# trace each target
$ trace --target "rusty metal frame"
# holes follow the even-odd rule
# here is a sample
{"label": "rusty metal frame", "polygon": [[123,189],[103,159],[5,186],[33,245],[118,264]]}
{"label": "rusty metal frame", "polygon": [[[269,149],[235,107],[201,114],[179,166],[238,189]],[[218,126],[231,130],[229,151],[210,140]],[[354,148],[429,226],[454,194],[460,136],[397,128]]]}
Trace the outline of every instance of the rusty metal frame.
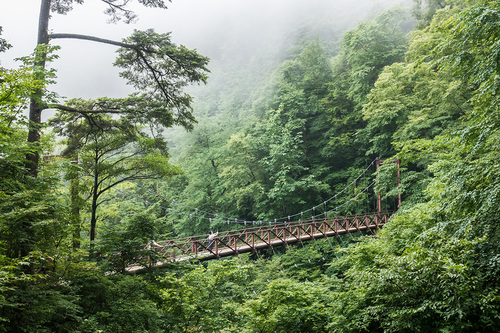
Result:
{"label": "rusty metal frame", "polygon": [[[222,235],[215,240],[215,251],[209,252],[205,243],[206,235],[195,236],[179,239],[173,239],[159,242],[161,246],[154,249],[162,258],[163,262],[181,261],[195,256],[199,260],[205,260],[252,251],[256,252],[258,248],[267,247],[271,249],[275,246],[288,245],[292,242],[302,242],[322,238],[337,237],[342,234],[367,230],[378,229],[386,223],[392,212],[377,212],[368,214],[345,216],[340,216],[302,221],[289,222],[280,224],[262,226],[234,231],[221,232]],[[159,260],[157,266],[161,265]]]}
{"label": "rusty metal frame", "polygon": [[[253,234],[257,237],[263,242],[270,248],[273,249],[273,247],[271,243],[269,242],[269,243],[267,242],[260,236],[256,233]],[[259,229],[258,231],[260,231]],[[269,241],[269,239],[267,240]]]}
{"label": "rusty metal frame", "polygon": [[[292,225],[291,223],[287,223],[284,230],[287,230],[291,236],[296,237],[294,238],[298,241],[297,242],[301,244],[302,242],[302,240],[296,235],[295,234],[291,229],[292,229]],[[290,230],[289,230],[285,228],[290,228]]]}
{"label": "rusty metal frame", "polygon": [[[274,236],[283,242],[283,243],[286,247],[288,244],[286,240],[286,237],[285,239],[281,238],[278,234],[278,232],[274,232],[273,230],[278,230],[277,226],[272,227],[274,228],[269,229],[269,232],[274,234]],[[284,230],[282,229],[280,228],[280,230]]]}
{"label": "rusty metal frame", "polygon": [[244,241],[240,236],[244,234],[244,235],[248,235],[248,233],[244,232],[245,233],[241,233],[235,237],[239,238],[238,239],[250,247],[253,251],[254,253],[255,251],[254,245],[253,247],[252,245],[247,243],[245,239]]}

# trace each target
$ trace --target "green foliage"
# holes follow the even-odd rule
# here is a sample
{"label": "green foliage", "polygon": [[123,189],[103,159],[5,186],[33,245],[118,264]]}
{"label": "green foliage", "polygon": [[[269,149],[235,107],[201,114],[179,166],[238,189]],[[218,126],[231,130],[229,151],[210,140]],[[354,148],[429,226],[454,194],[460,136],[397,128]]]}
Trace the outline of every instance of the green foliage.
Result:
{"label": "green foliage", "polygon": [[2,112],[2,124],[8,124],[19,118],[21,113],[20,110],[25,108],[30,94],[36,87],[35,81],[29,68],[23,67],[16,70],[12,70],[0,69],[0,109]]}
{"label": "green foliage", "polygon": [[259,163],[258,152],[255,146],[255,138],[250,134],[245,134],[240,132],[231,136],[222,152],[226,157],[221,162],[218,175],[225,190],[224,194],[217,202],[224,211],[231,216],[239,216],[249,220],[255,220],[258,218],[255,213],[258,209],[257,205],[261,200],[265,198],[264,188],[266,180],[266,172],[262,165]]}
{"label": "green foliage", "polygon": [[460,82],[445,72],[434,72],[430,64],[422,64],[418,66],[397,63],[385,68],[379,77],[374,88],[368,96],[368,100],[363,109],[363,117],[367,122],[366,127],[360,131],[360,138],[371,143],[371,147],[366,154],[380,154],[380,156],[394,156],[395,150],[391,143],[396,142],[400,143],[417,139],[432,138],[444,131],[450,132],[457,123],[457,119],[464,114],[469,108],[467,101],[468,92],[461,87]]}
{"label": "green foliage", "polygon": [[[495,53],[495,43],[491,39],[498,39],[498,35],[482,34],[475,26],[480,19],[488,30],[488,23],[496,26],[499,11],[498,4],[479,1],[472,4],[467,10],[458,12],[439,27],[448,33],[434,50],[442,67],[451,65],[466,85],[471,84],[475,87],[471,101],[474,108],[467,113],[463,123],[463,128],[455,134],[439,137],[432,141],[417,142],[414,146],[410,145],[404,146],[404,152],[410,156],[432,154],[442,158],[430,168],[437,176],[429,186],[428,193],[434,201],[441,202],[448,219],[457,221],[464,219],[468,220],[462,230],[466,230],[468,224],[476,220],[481,221],[478,228],[474,228],[477,236],[489,235],[496,238],[494,229],[490,229],[490,219],[498,214],[494,206],[498,196],[496,179],[498,179],[496,165],[498,154],[498,99],[494,97],[498,92],[498,87],[493,83],[498,75],[498,68],[487,55],[491,52]],[[464,60],[462,50],[467,50],[469,57],[484,58],[481,66],[471,68],[471,63]],[[458,49],[454,46],[461,43],[462,49]],[[476,46],[470,47],[462,43],[469,43]],[[465,29],[470,30],[470,34],[465,33]],[[489,30],[493,34],[497,31]]]}
{"label": "green foliage", "polygon": [[319,241],[313,241],[312,243],[302,244],[301,248],[289,246],[281,257],[273,259],[279,262],[281,268],[286,276],[297,281],[321,281],[327,267],[326,266],[327,261],[333,259],[331,253],[331,252],[336,250],[335,245],[331,244],[328,240],[323,240]]}
{"label": "green foliage", "polygon": [[263,219],[293,214],[312,198],[315,198],[328,187],[312,175],[307,164],[307,159],[304,149],[302,132],[297,132],[297,121],[284,122],[281,118],[283,110],[279,109],[270,117],[262,129],[256,129],[260,134],[256,143],[256,148],[261,156],[259,162],[268,178],[265,187],[266,197],[260,201],[258,209],[264,212],[258,218]]}
{"label": "green foliage", "polygon": [[391,10],[385,12],[372,21],[360,24],[357,28],[346,33],[343,38],[342,48],[344,52],[343,55],[349,67],[348,71],[350,83],[347,93],[347,97],[353,101],[357,109],[361,108],[365,101],[366,96],[377,79],[380,72],[385,66],[401,60],[407,47],[407,40],[405,36],[405,31],[402,30],[402,25],[407,18],[402,10]]}
{"label": "green foliage", "polygon": [[500,8],[498,3],[486,1],[473,1],[468,9],[457,13],[439,27],[447,32],[446,36],[434,51],[440,57],[438,63],[441,68],[452,68],[457,75],[475,88],[475,95],[473,100],[476,110],[480,110],[479,114],[473,113],[472,115],[480,119],[485,110],[498,110],[498,94],[500,87],[498,79],[498,60],[500,51],[499,38],[499,28]]}
{"label": "green foliage", "polygon": [[[218,174],[222,171],[223,156],[221,145],[228,137],[221,124],[213,119],[202,125],[190,135],[189,148],[179,161],[179,163],[186,166],[183,178],[175,177],[172,181],[162,187],[160,192],[167,198],[164,206],[173,208],[168,220],[174,225],[177,235],[186,237],[195,234],[208,233],[211,227],[220,227],[216,225],[211,225],[207,219],[214,216],[205,216],[200,212],[205,211],[214,213],[223,212],[229,215],[234,209],[233,203],[224,196],[226,189],[222,184]],[[182,205],[175,205],[172,200],[180,201]]]}
{"label": "green foliage", "polygon": [[[351,290],[339,294],[340,303],[336,312],[344,314],[332,324],[340,331],[373,331],[379,328],[385,331],[423,331],[438,330],[446,332],[495,331],[499,328],[497,262],[499,233],[497,225],[498,215],[498,193],[497,100],[494,79],[498,74],[498,68],[489,61],[486,52],[494,51],[495,43],[487,41],[498,39],[492,30],[485,36],[481,32],[498,24],[498,7],[495,2],[480,1],[469,3],[469,7],[459,11],[441,11],[428,30],[433,37],[439,37],[432,45],[430,57],[424,51],[421,56],[424,60],[435,59],[440,66],[440,71],[436,75],[456,75],[449,87],[437,95],[445,102],[448,96],[462,100],[461,91],[472,91],[471,107],[464,108],[465,116],[455,125],[433,137],[408,141],[398,137],[396,147],[401,160],[421,163],[431,173],[425,190],[427,202],[404,206],[380,234],[380,240],[351,247],[342,261],[348,266],[341,266],[338,270],[345,273]],[[432,71],[436,66],[428,66],[420,59],[418,70]],[[362,252],[371,253],[366,264],[356,260]],[[475,60],[482,64],[475,67],[464,59]],[[397,130],[406,127],[408,122],[394,125]],[[387,85],[380,92],[389,92],[394,89]],[[427,93],[426,100],[432,100],[432,93]],[[478,28],[479,20],[486,29]],[[425,39],[419,36],[416,43]],[[424,72],[417,77],[427,77]],[[352,309],[346,316],[345,309]],[[470,52],[464,58],[464,51]]]}
{"label": "green foliage", "polygon": [[[479,273],[475,264],[477,254],[473,249],[477,244],[451,237],[451,239],[436,230],[423,232],[418,245],[407,247],[402,256],[388,253],[380,242],[373,242],[356,246],[349,250],[349,254],[344,261],[349,267],[343,269],[349,282],[350,291],[340,292],[337,312],[343,315],[335,318],[334,325],[340,331],[348,331],[360,329],[369,331],[377,327],[381,327],[388,331],[422,331],[438,329],[445,331],[472,331],[485,327],[492,327],[498,319],[495,313],[494,289],[488,287],[483,274]],[[352,312],[345,312],[346,308],[352,309]],[[408,241],[411,235],[406,235]]]}
{"label": "green foliage", "polygon": [[78,329],[83,332],[94,332],[100,330],[104,332],[164,332],[166,328],[163,321],[164,316],[156,305],[159,300],[158,290],[141,277],[121,275],[105,276],[100,272],[89,271],[80,273],[73,277],[71,287],[80,297],[78,304],[82,307],[83,319]]}
{"label": "green foliage", "polygon": [[[195,120],[190,111],[191,97],[182,91],[188,84],[201,82],[205,83],[207,79],[207,68],[208,58],[202,56],[197,53],[182,46],[177,46],[170,41],[170,34],[157,34],[152,29],[145,31],[134,31],[133,35],[124,40],[127,44],[134,45],[134,48],[122,48],[117,51],[119,55],[114,65],[125,70],[119,74],[138,90],[146,92],[140,95],[140,100],[151,109],[151,104],[156,103],[155,107],[161,110],[151,112],[149,109],[137,108],[142,113],[146,112],[148,121],[156,120],[165,127],[170,127],[173,123],[183,126],[188,129],[192,129],[192,124]],[[162,119],[167,115],[173,119],[166,122]]]}
{"label": "green foliage", "polygon": [[[54,266],[54,259],[40,252],[32,252],[28,256],[12,260],[2,255],[0,273],[1,277],[0,292],[0,331],[5,332],[15,331],[20,332],[45,331],[58,332],[73,332],[80,321],[80,307],[76,304],[77,298],[71,291],[65,281],[54,287],[57,280],[50,271]],[[32,274],[23,274],[28,270]]]}
{"label": "green foliage", "polygon": [[448,5],[458,1],[448,0],[414,0],[414,6],[412,10],[412,14],[418,21],[417,29],[423,29],[428,26],[431,22],[433,17],[437,11],[446,7]]}
{"label": "green foliage", "polygon": [[[133,265],[142,265],[148,268],[151,263],[161,260],[153,249],[144,246],[152,241],[160,239],[163,240],[169,236],[164,229],[165,219],[155,217],[158,213],[155,207],[147,207],[145,211],[142,205],[132,206],[129,202],[122,201],[121,203],[113,207],[116,211],[117,222],[112,224],[111,216],[107,216],[108,225],[102,227],[102,239],[97,250],[105,256],[109,270],[125,272],[126,268]],[[120,216],[127,216],[121,220]]]}
{"label": "green foliage", "polygon": [[12,193],[1,192],[0,197],[0,212],[2,212],[0,220],[1,225],[0,232],[0,239],[3,249],[7,255],[14,258],[27,255],[29,251],[38,250],[46,251],[56,249],[68,230],[64,218],[61,213],[61,204],[58,200],[57,196],[48,192],[54,189],[51,182],[44,179],[37,180],[29,179],[30,183],[24,185],[23,190]]}
{"label": "green foliage", "polygon": [[[32,68],[35,60],[35,55],[33,55],[17,59],[22,62],[18,69],[10,69],[0,68],[0,152],[4,160],[9,160],[11,155],[13,159],[18,160],[22,154],[27,152],[28,145],[19,143],[17,137],[21,135],[18,131],[23,130],[28,124],[23,112],[27,107],[31,96],[34,91],[38,89],[44,91],[47,96],[53,96],[48,91],[46,87],[51,83],[55,75],[53,70],[46,70],[39,68]],[[41,48],[39,49],[47,53],[50,61],[56,57],[53,53],[57,47],[51,48]]]}
{"label": "green foliage", "polygon": [[[247,267],[238,265],[233,262],[220,261],[212,264],[206,268],[199,266],[183,274],[166,274],[160,280],[161,288],[161,306],[167,316],[168,328],[169,332],[184,332],[193,330],[206,331],[219,331],[224,327],[228,326],[232,320],[231,314],[231,307],[226,305],[227,300],[234,296],[231,292],[231,284],[237,284],[243,282],[247,276]],[[225,314],[223,319],[220,314],[221,310]]]}
{"label": "green foliage", "polygon": [[257,299],[247,301],[244,308],[239,311],[247,318],[246,329],[242,332],[327,332],[326,326],[329,319],[329,312],[326,305],[329,301],[329,291],[326,286],[309,282],[298,282],[287,279],[276,279],[269,283]]}
{"label": "green foliage", "polygon": [[[308,42],[297,43],[295,51],[288,60],[284,61],[275,75],[267,101],[259,101],[257,111],[244,119],[238,119],[249,107],[231,95],[224,100],[224,104],[212,105],[212,109],[206,110],[213,97],[202,105],[204,114],[224,113],[223,119],[212,117],[207,119],[188,140],[191,144],[180,161],[187,166],[185,178],[177,183],[182,189],[172,189],[169,193],[179,193],[178,200],[193,208],[250,221],[291,215],[307,209],[344,188],[345,184],[356,177],[362,167],[366,167],[365,146],[356,141],[356,132],[364,123],[359,108],[350,91],[354,88],[354,71],[370,57],[373,68],[369,78],[359,79],[365,86],[365,95],[384,66],[402,58],[406,45],[404,34],[406,20],[400,11],[392,11],[381,16],[368,25],[361,25],[344,40],[344,51],[339,58],[339,65],[331,67],[328,51],[318,39]],[[210,226],[200,219],[209,217],[190,211],[183,215],[173,214],[170,220],[180,221],[177,225],[178,234],[183,236],[207,232]],[[349,208],[349,212],[372,210],[366,196],[362,195],[355,206]],[[352,193],[347,193],[337,200],[341,203],[352,197]],[[362,45],[354,40],[359,37],[372,41]],[[213,222],[211,227],[226,227],[218,222]]]}
{"label": "green foliage", "polygon": [[[330,172],[322,175],[322,179],[332,185],[332,194],[342,189],[341,184],[348,184],[348,179],[358,174],[360,168],[366,165],[366,155],[373,157],[385,157],[385,152],[374,149],[365,136],[361,135],[367,126],[361,110],[367,101],[367,96],[384,67],[402,60],[407,47],[406,26],[408,19],[406,12],[400,9],[388,10],[370,21],[362,23],[344,35],[340,52],[331,61],[333,79],[329,84],[327,93],[321,100],[329,125],[321,153],[323,160],[328,159],[330,166]],[[351,197],[342,197],[344,201]]]}
{"label": "green foliage", "polygon": [[[252,145],[245,150],[251,160],[256,161],[252,169],[252,178],[247,186],[262,199],[255,209],[257,218],[264,219],[297,213],[307,202],[316,201],[329,187],[316,178],[326,171],[321,162],[321,144],[327,128],[326,120],[319,101],[326,93],[331,74],[328,64],[325,51],[317,40],[307,45],[293,59],[282,64],[281,77],[277,84],[273,103],[276,107],[266,112],[266,119],[257,124],[246,138]],[[296,194],[301,193],[300,197]]]}
{"label": "green foliage", "polygon": [[[0,52],[4,52],[10,48],[12,47],[12,45],[8,43],[5,39],[1,38],[0,39]],[[3,28],[1,25],[0,28],[0,36],[2,33]]]}
{"label": "green foliage", "polygon": [[[182,193],[178,198],[182,202],[201,211],[218,212],[225,216],[233,216],[251,221],[295,213],[309,201],[318,201],[318,197],[328,189],[327,185],[317,180],[318,174],[328,172],[320,163],[320,152],[323,148],[320,142],[325,134],[328,125],[320,107],[319,98],[326,93],[326,84],[331,76],[325,51],[317,40],[305,46],[290,60],[283,64],[272,102],[273,106],[266,113],[266,118],[249,128],[237,131],[240,127],[233,120],[217,121],[213,119],[206,120],[192,136],[192,146],[186,151],[186,157],[180,161],[187,164],[186,177],[187,185],[180,183],[184,187]],[[198,232],[208,232],[209,226],[198,220],[198,214],[189,212],[182,216],[174,216],[182,222],[177,223],[179,235],[188,235]],[[223,227],[217,222],[213,222],[212,228]],[[229,135],[231,129],[236,130],[236,134]],[[296,193],[301,193],[302,198],[297,197]]]}
{"label": "green foliage", "polygon": [[[91,198],[90,209],[91,214],[90,237],[91,242],[95,239],[98,218],[97,208],[108,199],[103,198],[105,194],[119,184],[125,181],[148,179],[155,179],[181,173],[179,168],[169,163],[166,142],[152,129],[152,138],[138,127],[137,123],[131,122],[125,117],[117,119],[110,116],[95,113],[85,114],[73,112],[61,112],[50,122],[57,133],[68,137],[68,147],[64,153],[68,156],[76,156],[80,162],[81,172],[89,177],[88,188],[85,189]],[[86,110],[106,104],[109,100],[103,98],[95,101],[72,100],[70,104],[80,109]],[[127,104],[128,100],[122,101]],[[117,102],[115,99],[110,102]]]}
{"label": "green foliage", "polygon": [[2,253],[12,258],[26,257],[31,251],[39,250],[44,251],[52,251],[59,246],[67,231],[65,218],[62,212],[62,200],[55,191],[58,188],[54,170],[46,169],[38,180],[26,174],[25,166],[27,153],[47,148],[43,141],[40,147],[29,146],[24,140],[27,133],[27,122],[22,113],[28,102],[30,95],[33,91],[46,85],[46,80],[52,76],[46,73],[42,80],[35,79],[34,71],[29,69],[32,64],[32,57],[28,57],[18,70],[1,70],[2,80],[0,84],[0,165],[2,172],[0,179],[0,241]]}
{"label": "green foliage", "polygon": [[[224,113],[225,119],[214,117],[201,124],[184,144],[189,147],[179,161],[186,166],[182,176],[180,168],[171,165],[160,125],[192,127],[191,99],[179,90],[190,82],[205,82],[206,58],[170,43],[170,37],[149,31],[135,33],[126,43],[156,43],[120,50],[123,75],[143,92],[122,99],[72,100],[57,106],[61,111],[52,123],[67,140],[66,156],[79,152],[80,166],[56,160],[46,162],[39,178],[30,178],[24,170],[25,155],[31,148],[22,141],[27,126],[21,112],[33,90],[41,87],[29,70],[2,70],[0,86],[0,169],[0,331],[115,332],[458,332],[498,331],[500,326],[498,289],[500,232],[498,227],[500,196],[498,70],[500,8],[496,1],[467,1],[426,1],[428,13],[420,12],[419,23],[432,22],[429,27],[415,34],[408,46],[404,34],[406,26],[399,11],[388,12],[346,34],[340,53],[331,59],[318,40],[302,44],[279,69],[271,89],[252,107],[245,105],[243,97],[223,93],[224,103],[203,105],[206,115]],[[124,268],[135,262],[147,266],[160,258],[143,246],[150,241],[207,232],[211,228],[226,228],[225,221],[206,219],[205,210],[252,220],[294,214],[341,190],[364,170],[367,156],[396,157],[403,163],[400,188],[396,188],[396,164],[388,160],[377,172],[377,188],[388,200],[403,192],[405,201],[390,221],[372,237],[352,235],[222,260],[203,264],[176,263],[159,270],[151,267],[139,275],[127,275]],[[75,248],[78,207],[93,212],[94,231],[100,236],[94,250],[103,256],[96,262],[87,261],[85,251]],[[154,73],[167,72],[184,75],[179,81],[142,79],[137,66],[151,64]],[[68,168],[72,187],[93,197],[89,206],[78,200],[78,190],[68,193],[57,175]],[[365,212],[374,206],[365,192],[344,212]],[[332,204],[339,204],[359,193],[370,182],[361,179]],[[55,1],[55,9],[63,12],[79,1]],[[407,62],[401,63],[404,50],[408,47]],[[143,3],[162,7],[162,1]],[[0,38],[0,49],[8,47]],[[235,107],[237,116],[229,117]]]}

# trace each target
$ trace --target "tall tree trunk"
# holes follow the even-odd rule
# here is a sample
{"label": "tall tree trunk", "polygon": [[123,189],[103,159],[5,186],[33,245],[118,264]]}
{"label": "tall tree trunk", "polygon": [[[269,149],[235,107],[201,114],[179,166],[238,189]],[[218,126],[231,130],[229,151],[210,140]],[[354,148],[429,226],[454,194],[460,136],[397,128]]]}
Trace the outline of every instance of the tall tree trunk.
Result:
{"label": "tall tree trunk", "polygon": [[[41,105],[42,93],[42,89],[37,89],[32,95],[29,110],[29,125],[28,142],[34,144],[34,150],[27,155],[28,164],[27,165],[31,175],[35,177],[38,175],[38,171],[39,155],[38,148],[40,137],[41,113],[44,107]],[[49,26],[51,0],[42,0],[41,5],[39,18],[37,46],[49,43],[48,24]],[[36,58],[34,65],[41,68],[45,68],[46,57],[46,53],[41,53]],[[35,52],[44,52],[39,50],[38,50]]]}
{"label": "tall tree trunk", "polygon": [[[36,177],[38,174],[38,166],[39,156],[38,149],[40,137],[39,129],[41,122],[41,114],[42,108],[40,105],[42,93],[42,89],[38,89],[32,93],[29,110],[28,143],[34,144],[30,153],[27,154],[26,159],[27,157],[26,167],[32,176]],[[50,8],[51,0],[42,0],[39,18],[38,35],[37,45],[43,44],[47,44],[49,40],[48,33],[48,25],[50,14]],[[22,228],[26,235],[26,239],[21,246],[20,251],[20,256],[23,257],[28,255],[33,248],[34,242],[34,235],[32,222],[29,220],[23,222]],[[35,66],[45,67],[45,61],[46,55],[42,54],[41,57],[36,57]],[[34,274],[34,266],[30,264],[25,273]]]}
{"label": "tall tree trunk", "polygon": [[79,191],[79,176],[76,168],[78,165],[78,155],[76,155],[73,161],[74,167],[71,168],[70,174],[71,200],[71,218],[73,229],[73,248],[80,248],[80,233],[81,229],[80,206],[81,201]]}
{"label": "tall tree trunk", "polygon": [[97,208],[98,204],[97,203],[99,195],[98,180],[98,175],[96,170],[96,174],[94,176],[94,184],[92,192],[91,216],[90,227],[90,256],[92,257],[94,254],[94,243],[96,234],[97,212]]}

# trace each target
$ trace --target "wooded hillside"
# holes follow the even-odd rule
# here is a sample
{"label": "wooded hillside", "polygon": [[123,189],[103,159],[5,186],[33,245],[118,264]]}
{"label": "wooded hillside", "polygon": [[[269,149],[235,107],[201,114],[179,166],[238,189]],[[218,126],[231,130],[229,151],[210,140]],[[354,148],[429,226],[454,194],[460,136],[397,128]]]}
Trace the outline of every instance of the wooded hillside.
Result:
{"label": "wooded hillside", "polygon": [[[393,7],[383,10],[347,30],[318,21],[291,31],[272,57],[256,56],[256,62],[214,60],[214,78],[209,79],[209,58],[172,42],[170,35],[141,30],[120,42],[116,64],[122,76],[138,91],[122,98],[72,99],[62,101],[49,87],[57,79],[49,64],[57,60],[57,46],[41,42],[33,55],[23,58],[20,68],[0,68],[0,332],[495,332],[500,330],[499,278],[500,162],[500,2],[483,0],[414,0],[411,7]],[[185,260],[158,268],[152,265],[163,258],[148,243],[244,227],[241,221],[275,221],[306,214],[343,215],[377,211],[376,195],[381,194],[382,210],[397,210],[386,225],[375,233],[354,233],[212,261]],[[23,112],[31,104],[36,110],[57,109],[56,115],[46,124],[31,122]],[[51,14],[70,12],[73,1],[52,0]],[[114,19],[128,19],[134,14],[123,9],[110,13]],[[6,55],[13,41],[3,40],[0,27],[0,52]],[[145,266],[141,273],[131,274],[125,269],[132,264]],[[378,158],[388,160],[376,170],[372,162]],[[140,2],[164,8],[165,1]],[[28,133],[40,133],[39,140],[28,140]],[[34,157],[42,156],[34,173]],[[230,63],[223,75],[216,69]],[[207,83],[190,89],[191,83]],[[398,194],[404,200],[398,208]]]}

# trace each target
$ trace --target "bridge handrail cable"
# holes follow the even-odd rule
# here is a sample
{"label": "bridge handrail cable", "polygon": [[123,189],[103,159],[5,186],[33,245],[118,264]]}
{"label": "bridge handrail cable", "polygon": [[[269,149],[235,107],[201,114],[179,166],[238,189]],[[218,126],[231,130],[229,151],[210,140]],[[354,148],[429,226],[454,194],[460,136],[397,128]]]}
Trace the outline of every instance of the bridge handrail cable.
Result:
{"label": "bridge handrail cable", "polygon": [[[326,208],[326,204],[339,196],[360,179],[376,161],[375,159],[350,183],[340,191],[333,196],[323,202],[322,203],[302,212],[279,218],[275,218],[273,223],[272,219],[265,221],[261,220],[254,221],[250,221],[237,218],[231,218],[217,214],[198,209],[174,200],[169,199],[158,193],[154,193],[157,196],[167,201],[171,201],[173,205],[179,205],[194,211],[196,213],[196,217],[212,222],[213,220],[217,221],[218,220],[229,223],[243,224],[252,223],[262,223],[275,224],[281,221],[286,222],[290,222],[290,219],[311,211],[314,211],[317,207],[325,206],[325,210],[323,213],[316,215],[312,215],[312,218],[336,211],[359,197],[363,193],[373,186],[375,182],[373,182],[362,190],[358,195],[335,207],[327,211]],[[157,205],[161,208],[167,210],[169,213],[174,212],[192,218],[193,214],[177,210],[171,207],[164,207],[155,203]],[[150,189],[148,189],[141,185],[134,183],[137,187],[146,190],[149,194],[154,194]],[[143,199],[143,198],[136,195],[131,195],[142,200],[148,205],[149,201]],[[200,213],[213,216],[215,218],[211,218],[197,215]],[[120,194],[124,195],[125,193],[122,189]]]}

